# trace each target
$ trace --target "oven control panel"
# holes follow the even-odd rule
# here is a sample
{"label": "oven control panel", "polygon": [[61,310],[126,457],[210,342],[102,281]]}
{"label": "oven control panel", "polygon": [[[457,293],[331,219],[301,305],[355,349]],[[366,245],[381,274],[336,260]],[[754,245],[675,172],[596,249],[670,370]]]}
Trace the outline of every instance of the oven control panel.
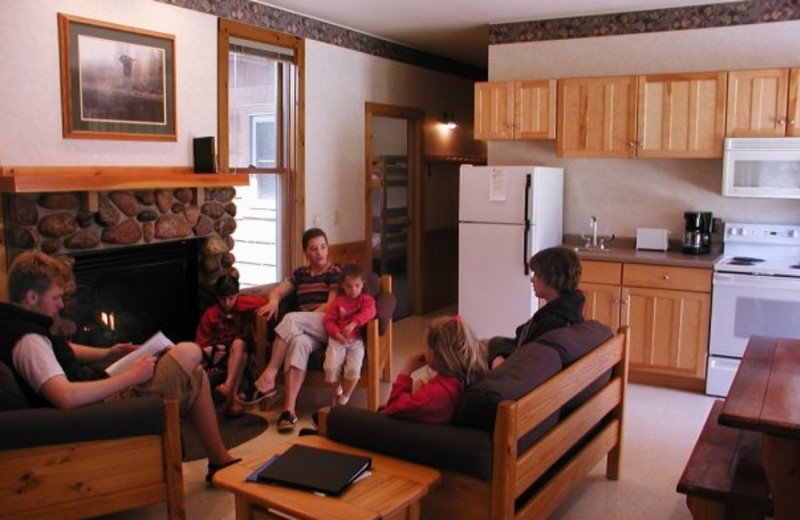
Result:
{"label": "oven control panel", "polygon": [[800,245],[800,225],[756,224],[725,223],[725,235],[724,239],[726,243],[752,243],[782,245]]}

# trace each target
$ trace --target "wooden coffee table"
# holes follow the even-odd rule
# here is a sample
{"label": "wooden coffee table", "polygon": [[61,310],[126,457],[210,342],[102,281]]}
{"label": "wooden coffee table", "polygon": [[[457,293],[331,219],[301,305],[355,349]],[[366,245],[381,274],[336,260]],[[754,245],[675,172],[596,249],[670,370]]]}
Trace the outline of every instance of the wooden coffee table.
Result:
{"label": "wooden coffee table", "polygon": [[[236,520],[283,518],[287,515],[306,520],[339,519],[344,520],[383,519],[403,512],[408,520],[418,520],[420,516],[420,501],[442,477],[437,470],[337,443],[321,436],[304,436],[295,438],[258,455],[250,457],[239,463],[219,471],[214,475],[213,482],[215,486],[229,490],[235,495]],[[247,477],[273,455],[283,452],[294,444],[298,444],[372,457],[371,475],[352,484],[339,497],[328,497],[305,491],[274,485],[246,481]]]}

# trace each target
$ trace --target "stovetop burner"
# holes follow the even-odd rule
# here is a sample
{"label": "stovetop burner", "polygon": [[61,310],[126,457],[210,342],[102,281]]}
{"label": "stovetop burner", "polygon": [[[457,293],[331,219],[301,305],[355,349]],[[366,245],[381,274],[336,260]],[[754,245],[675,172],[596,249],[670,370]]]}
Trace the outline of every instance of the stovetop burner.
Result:
{"label": "stovetop burner", "polygon": [[760,258],[739,256],[736,256],[731,258],[728,262],[728,264],[733,265],[741,265],[745,266],[754,265],[764,262],[764,259]]}

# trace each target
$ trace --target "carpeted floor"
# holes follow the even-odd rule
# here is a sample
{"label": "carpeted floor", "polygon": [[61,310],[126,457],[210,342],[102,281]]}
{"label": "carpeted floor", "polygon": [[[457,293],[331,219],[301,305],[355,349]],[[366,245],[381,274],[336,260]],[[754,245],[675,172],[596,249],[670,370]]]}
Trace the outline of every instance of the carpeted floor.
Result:
{"label": "carpeted floor", "polygon": [[[258,436],[264,432],[268,426],[267,419],[258,415],[247,413],[237,418],[230,418],[218,413],[218,421],[223,441],[226,448],[230,449]],[[182,436],[183,462],[206,458],[206,453],[199,439],[190,425],[182,423],[181,430]]]}

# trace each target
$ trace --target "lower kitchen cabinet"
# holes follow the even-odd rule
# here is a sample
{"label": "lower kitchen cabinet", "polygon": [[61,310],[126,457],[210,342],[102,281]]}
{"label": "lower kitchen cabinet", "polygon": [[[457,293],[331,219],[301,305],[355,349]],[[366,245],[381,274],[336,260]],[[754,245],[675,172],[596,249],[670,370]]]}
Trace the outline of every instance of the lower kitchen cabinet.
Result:
{"label": "lower kitchen cabinet", "polygon": [[582,261],[583,273],[581,287],[586,296],[585,317],[599,320],[614,329],[621,324],[630,326],[629,381],[701,391],[704,387],[706,367],[710,313],[711,270],[706,269],[630,263]]}
{"label": "lower kitchen cabinet", "polygon": [[622,263],[615,262],[581,261],[582,271],[580,288],[584,293],[586,300],[584,308],[584,319],[595,319],[607,325],[614,331],[620,326]]}

